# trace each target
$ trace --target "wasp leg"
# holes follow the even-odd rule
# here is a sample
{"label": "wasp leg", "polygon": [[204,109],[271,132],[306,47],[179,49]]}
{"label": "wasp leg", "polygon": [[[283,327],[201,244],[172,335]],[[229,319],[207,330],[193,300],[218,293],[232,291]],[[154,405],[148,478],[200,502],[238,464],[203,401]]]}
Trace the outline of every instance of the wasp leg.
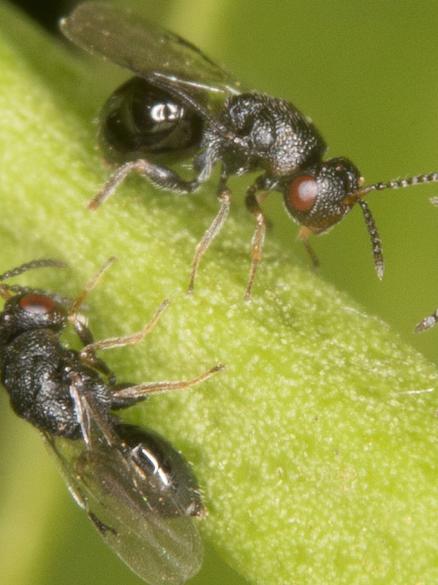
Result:
{"label": "wasp leg", "polygon": [[140,342],[153,330],[162,314],[169,305],[169,301],[165,300],[161,304],[150,321],[138,332],[124,336],[114,337],[98,341],[93,341],[85,346],[80,353],[82,359],[86,360],[93,360],[97,350],[102,350],[136,344]]}
{"label": "wasp leg", "polygon": [[263,176],[248,188],[245,200],[247,209],[255,216],[256,222],[256,226],[251,243],[251,262],[247,286],[245,292],[245,300],[250,300],[252,290],[258,266],[262,259],[263,249],[267,225],[267,221],[261,208],[257,195],[257,191],[265,189],[265,180]]}
{"label": "wasp leg", "polygon": [[231,202],[231,193],[226,184],[228,176],[224,174],[221,177],[217,192],[217,197],[220,203],[219,211],[197,245],[192,263],[191,274],[187,293],[192,293],[194,289],[195,280],[199,265],[202,258],[205,253],[214,239],[220,232],[229,214]]}
{"label": "wasp leg", "polygon": [[91,210],[95,210],[111,196],[119,186],[130,174],[135,173],[145,177],[151,182],[159,187],[182,194],[188,194],[194,192],[200,185],[198,178],[189,181],[185,180],[176,173],[168,168],[164,166],[157,165],[145,159],[138,159],[138,160],[127,162],[117,168],[94,198],[88,203],[87,207]]}
{"label": "wasp leg", "polygon": [[[85,363],[106,376],[110,385],[114,385],[116,382],[116,377],[114,373],[107,365],[104,361],[96,356],[93,347],[96,343],[90,330],[86,324],[80,319],[76,318],[73,324],[75,331],[84,347],[81,351],[81,358]],[[85,353],[84,348],[89,348]]]}
{"label": "wasp leg", "polygon": [[151,394],[156,393],[161,393],[176,390],[184,390],[201,383],[220,371],[224,368],[224,364],[219,364],[194,378],[189,380],[169,381],[165,381],[145,383],[115,390],[112,395],[113,399],[112,408],[124,408],[134,404],[146,398]]}
{"label": "wasp leg", "polygon": [[319,269],[320,263],[315,251],[308,241],[309,237],[314,233],[308,228],[304,226],[301,226],[298,233],[298,237],[302,242],[306,251],[310,257],[313,269]]}
{"label": "wasp leg", "polygon": [[[85,285],[83,289],[71,303],[69,309],[69,320],[72,324],[77,335],[83,346],[92,348],[94,341],[93,335],[88,327],[86,319],[79,313],[79,309],[89,294],[98,284],[105,271],[109,269],[115,261],[115,257],[110,257],[101,267],[89,280]],[[116,377],[110,368],[106,365],[104,361],[97,357],[94,350],[90,349],[86,354],[81,355],[82,360],[86,362],[95,369],[108,377],[108,381],[112,385],[116,383]]]}

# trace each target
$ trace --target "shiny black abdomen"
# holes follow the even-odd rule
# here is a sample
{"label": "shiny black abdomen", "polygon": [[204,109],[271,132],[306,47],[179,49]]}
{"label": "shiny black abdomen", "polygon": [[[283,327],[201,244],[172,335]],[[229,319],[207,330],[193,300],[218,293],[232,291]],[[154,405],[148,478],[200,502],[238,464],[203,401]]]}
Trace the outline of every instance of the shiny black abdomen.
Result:
{"label": "shiny black abdomen", "polygon": [[204,510],[197,480],[191,468],[183,456],[164,438],[153,430],[139,427],[134,425],[124,423],[117,425],[117,434],[130,449],[130,456],[137,465],[143,470],[149,496],[148,501],[151,507],[165,517],[192,516],[200,516]]}
{"label": "shiny black abdomen", "polygon": [[135,76],[118,88],[107,101],[102,110],[101,119],[100,142],[107,158],[115,162],[121,162],[146,157],[152,153],[172,153],[187,156],[186,149],[199,146],[203,131],[204,123],[200,115],[189,109],[168,93],[156,87],[144,79]]}

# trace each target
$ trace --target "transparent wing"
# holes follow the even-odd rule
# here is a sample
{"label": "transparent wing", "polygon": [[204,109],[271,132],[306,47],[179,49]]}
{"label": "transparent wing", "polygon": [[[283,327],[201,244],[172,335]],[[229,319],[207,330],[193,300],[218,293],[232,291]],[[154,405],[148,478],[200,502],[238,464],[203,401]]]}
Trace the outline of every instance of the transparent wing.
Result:
{"label": "transparent wing", "polygon": [[196,47],[180,37],[128,12],[120,11],[108,4],[96,2],[86,2],[81,4],[67,17],[60,22],[63,33],[76,44],[90,52],[104,57],[123,67],[127,68],[142,77],[159,76],[177,84],[219,92],[236,94],[241,92],[240,83],[212,61]]}
{"label": "transparent wing", "polygon": [[56,456],[62,473],[74,498],[85,510],[104,540],[135,573],[150,585],[181,585],[199,570],[202,560],[202,545],[198,531],[191,518],[184,516],[166,516],[156,511],[150,503],[155,498],[153,477],[149,478],[135,466],[129,455],[129,450],[119,443],[108,425],[90,400],[81,393],[81,423],[86,425],[87,440],[69,440],[45,434],[46,439]]}

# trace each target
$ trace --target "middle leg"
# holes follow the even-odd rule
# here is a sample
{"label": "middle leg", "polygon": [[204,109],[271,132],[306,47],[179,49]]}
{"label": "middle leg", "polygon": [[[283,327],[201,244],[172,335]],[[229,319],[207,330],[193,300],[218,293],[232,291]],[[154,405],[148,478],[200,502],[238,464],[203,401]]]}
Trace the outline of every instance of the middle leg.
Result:
{"label": "middle leg", "polygon": [[195,280],[200,262],[203,256],[209,247],[213,240],[220,232],[229,214],[231,202],[231,193],[227,185],[228,176],[223,172],[221,176],[217,192],[217,197],[220,203],[220,207],[217,214],[199,242],[196,247],[194,257],[192,263],[191,275],[187,292],[192,293],[194,289]]}
{"label": "middle leg", "polygon": [[113,398],[112,408],[118,409],[128,407],[146,398],[151,394],[162,393],[175,390],[184,390],[201,383],[205,381],[226,367],[222,364],[218,364],[194,378],[188,380],[164,381],[145,383],[114,390],[112,394]]}

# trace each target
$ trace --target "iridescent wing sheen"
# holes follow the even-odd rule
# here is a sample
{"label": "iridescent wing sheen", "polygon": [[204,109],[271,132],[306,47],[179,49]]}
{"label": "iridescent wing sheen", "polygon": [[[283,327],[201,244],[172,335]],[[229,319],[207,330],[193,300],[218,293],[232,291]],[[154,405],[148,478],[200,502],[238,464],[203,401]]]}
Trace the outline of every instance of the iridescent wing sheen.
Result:
{"label": "iridescent wing sheen", "polygon": [[153,77],[162,77],[167,81],[181,86],[228,94],[236,94],[241,92],[240,83],[212,61],[195,46],[178,36],[127,11],[121,11],[108,4],[96,2],[85,2],[77,7],[72,14],[61,21],[61,28],[64,34],[76,44],[88,51],[108,59],[115,63],[132,71],[137,75],[149,79]]}
{"label": "iridescent wing sheen", "polygon": [[86,430],[86,439],[70,440],[45,434],[46,439],[56,456],[62,473],[73,497],[86,512],[103,539],[130,568],[149,585],[181,585],[198,571],[202,562],[202,543],[197,529],[192,518],[185,516],[162,516],[150,503],[154,498],[151,491],[154,487],[153,475],[149,478],[135,464],[129,448],[117,439],[117,435],[109,419],[102,417],[93,400],[79,389],[81,395],[79,405],[76,401],[76,409],[81,411],[80,421]]}

